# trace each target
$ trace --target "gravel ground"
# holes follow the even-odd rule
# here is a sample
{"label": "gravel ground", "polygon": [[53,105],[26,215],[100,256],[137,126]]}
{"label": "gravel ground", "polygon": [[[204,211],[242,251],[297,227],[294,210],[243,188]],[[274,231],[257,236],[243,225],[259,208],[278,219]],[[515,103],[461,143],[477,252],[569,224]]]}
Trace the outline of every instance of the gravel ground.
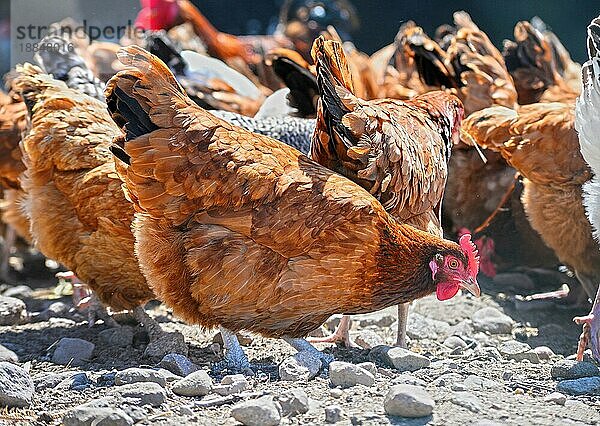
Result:
{"label": "gravel ground", "polygon": [[[600,386],[579,396],[568,395],[600,380],[600,373],[594,365],[569,363],[572,368],[562,377],[594,376],[560,384],[551,372],[575,351],[580,329],[571,322],[572,317],[586,312],[587,308],[570,308],[558,303],[543,301],[526,301],[517,295],[543,290],[539,285],[532,289],[519,288],[519,276],[505,276],[503,286],[482,279],[483,297],[476,299],[465,294],[443,303],[430,296],[413,304],[409,326],[409,348],[416,356],[388,348],[395,342],[395,308],[353,318],[352,335],[362,346],[377,345],[374,349],[356,348],[348,349],[322,344],[316,345],[339,361],[355,365],[337,364],[341,372],[330,378],[325,370],[311,380],[283,381],[279,379],[278,365],[294,354],[294,350],[282,341],[246,334],[243,342],[252,363],[262,367],[254,376],[225,378],[212,367],[221,359],[220,346],[212,340],[217,332],[186,325],[174,318],[163,305],[152,303],[147,309],[167,331],[181,331],[189,345],[188,359],[193,363],[192,369],[205,370],[210,377],[198,373],[184,392],[181,378],[156,369],[160,360],[143,356],[148,337],[128,316],[117,315],[125,341],[120,342],[106,338],[111,332],[102,322],[89,328],[85,318],[71,310],[69,298],[56,296],[53,280],[29,284],[35,290],[7,291],[26,303],[28,312],[44,312],[39,320],[49,316],[48,306],[52,305],[53,318],[36,322],[27,321],[0,326],[0,344],[9,350],[6,356],[0,349],[0,359],[10,360],[10,350],[18,357],[18,365],[32,378],[35,387],[29,407],[11,408],[0,412],[0,424],[57,425],[88,425],[103,419],[105,425],[149,424],[168,425],[197,424],[215,425],[254,424],[323,424],[327,421],[340,424],[459,425],[583,425],[600,423]],[[82,339],[95,345],[90,354],[64,365],[56,363],[66,341],[62,338]],[[416,418],[397,417],[404,409],[425,416]],[[119,371],[134,367],[145,369],[128,375]],[[324,327],[333,328],[338,319],[334,316]],[[555,284],[549,274],[543,281],[551,287]],[[423,396],[413,388],[405,385],[415,385],[424,390]],[[179,396],[187,391],[198,396]],[[128,385],[127,380],[139,381]],[[557,385],[562,393],[556,394]]]}

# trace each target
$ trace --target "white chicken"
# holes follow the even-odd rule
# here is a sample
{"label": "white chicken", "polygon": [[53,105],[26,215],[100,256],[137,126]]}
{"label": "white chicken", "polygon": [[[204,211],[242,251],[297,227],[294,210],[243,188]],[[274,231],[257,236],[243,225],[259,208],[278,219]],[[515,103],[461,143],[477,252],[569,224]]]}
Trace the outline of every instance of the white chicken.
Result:
{"label": "white chicken", "polygon": [[[588,49],[589,59],[582,68],[583,86],[581,94],[577,99],[576,108],[576,129],[579,135],[579,139],[582,155],[594,173],[594,178],[584,185],[584,204],[587,215],[592,225],[595,239],[600,241],[600,16],[592,21],[588,28]],[[590,344],[595,359],[600,361],[600,288],[594,300],[591,312],[587,316],[573,318],[576,323],[583,325],[583,332],[579,342],[578,359],[582,361],[584,349]]]}

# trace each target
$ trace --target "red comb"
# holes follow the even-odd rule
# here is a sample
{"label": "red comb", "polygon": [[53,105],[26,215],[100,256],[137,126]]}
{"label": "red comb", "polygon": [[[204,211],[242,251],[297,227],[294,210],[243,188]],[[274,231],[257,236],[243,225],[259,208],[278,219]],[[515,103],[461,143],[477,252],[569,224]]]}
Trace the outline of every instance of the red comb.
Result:
{"label": "red comb", "polygon": [[459,244],[463,252],[466,256],[468,260],[468,269],[471,276],[475,278],[479,271],[479,261],[478,252],[475,245],[471,240],[471,234],[463,234],[459,240]]}
{"label": "red comb", "polygon": [[142,8],[137,17],[135,23],[137,27],[140,27],[146,30],[153,30],[168,29],[175,21],[179,12],[179,8],[175,0],[140,0]]}

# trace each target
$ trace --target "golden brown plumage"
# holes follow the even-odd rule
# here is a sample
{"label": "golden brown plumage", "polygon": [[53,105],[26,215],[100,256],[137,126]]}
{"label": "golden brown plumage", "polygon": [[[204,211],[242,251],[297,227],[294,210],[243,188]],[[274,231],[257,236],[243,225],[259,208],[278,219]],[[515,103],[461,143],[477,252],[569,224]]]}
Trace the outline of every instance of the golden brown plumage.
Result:
{"label": "golden brown plumage", "polygon": [[20,97],[16,94],[6,94],[0,91],[0,182],[3,187],[17,189],[20,187],[19,182],[19,175],[23,172],[25,168],[21,160],[21,151],[19,147],[19,143],[28,126],[27,108]]}
{"label": "golden brown plumage", "polygon": [[586,216],[582,202],[582,185],[591,178],[591,172],[580,153],[578,137],[574,127],[574,106],[560,103],[539,103],[523,106],[516,111],[501,107],[492,107],[473,114],[465,120],[463,127],[479,144],[499,152],[524,178],[523,204],[532,227],[540,234],[547,245],[553,249],[560,260],[574,269],[591,298],[595,293],[600,275],[600,251],[592,236],[591,226]]}
{"label": "golden brown plumage", "polygon": [[[461,272],[472,278],[477,269],[473,255],[462,251],[459,246],[397,222],[386,213],[381,204],[357,185],[315,163],[294,149],[267,137],[250,133],[216,118],[192,103],[184,94],[165,65],[140,48],[130,47],[120,53],[121,61],[136,69],[119,73],[110,83],[107,91],[109,108],[115,121],[127,131],[115,155],[130,164],[122,170],[127,191],[137,210],[134,226],[137,252],[142,270],[156,293],[187,321],[208,326],[222,325],[234,331],[245,329],[271,336],[303,336],[320,325],[330,314],[367,312],[419,297],[436,290],[429,264],[436,252],[459,259]],[[436,281],[448,272],[440,268]]]}
{"label": "golden brown plumage", "polygon": [[19,69],[20,74],[15,84],[32,107],[31,130],[23,141],[24,161],[28,168],[21,181],[27,195],[26,206],[35,243],[43,254],[62,263],[73,271],[94,290],[101,301],[116,310],[132,309],[151,299],[153,295],[140,272],[133,251],[133,237],[129,227],[134,214],[131,204],[125,199],[109,148],[112,140],[119,132],[107,113],[105,104],[75,90],[45,74],[32,65],[27,64]]}

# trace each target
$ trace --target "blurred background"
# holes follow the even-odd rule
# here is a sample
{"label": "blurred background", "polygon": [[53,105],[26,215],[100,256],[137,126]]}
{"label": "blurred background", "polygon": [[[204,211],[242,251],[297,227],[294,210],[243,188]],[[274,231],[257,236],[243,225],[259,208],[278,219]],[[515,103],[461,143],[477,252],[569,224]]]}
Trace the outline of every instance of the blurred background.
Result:
{"label": "blurred background", "polygon": [[[517,21],[539,16],[550,26],[567,48],[575,60],[581,62],[586,57],[585,38],[587,23],[600,13],[600,2],[588,0],[501,1],[481,0],[457,0],[450,2],[443,0],[354,0],[353,4],[360,19],[360,27],[350,35],[359,49],[369,54],[392,41],[400,24],[410,18],[431,34],[439,24],[452,22],[452,13],[457,10],[466,10],[477,24],[489,35],[496,45],[500,47],[503,39],[512,37],[512,30]],[[279,10],[285,0],[254,0],[250,2],[242,0],[195,0],[193,1],[219,30],[235,34],[267,34],[273,32],[279,19]],[[127,21],[126,17],[134,18],[139,8],[139,0],[123,0],[116,3],[110,1],[110,7],[95,0],[44,0],[38,8],[39,0],[12,0],[13,6],[19,8],[20,19],[28,13],[39,18],[40,14],[50,19],[50,15],[64,17],[68,14],[76,19],[89,18],[108,26],[112,17],[118,17],[119,21]],[[0,74],[6,72],[10,66],[10,0],[0,0]]]}

